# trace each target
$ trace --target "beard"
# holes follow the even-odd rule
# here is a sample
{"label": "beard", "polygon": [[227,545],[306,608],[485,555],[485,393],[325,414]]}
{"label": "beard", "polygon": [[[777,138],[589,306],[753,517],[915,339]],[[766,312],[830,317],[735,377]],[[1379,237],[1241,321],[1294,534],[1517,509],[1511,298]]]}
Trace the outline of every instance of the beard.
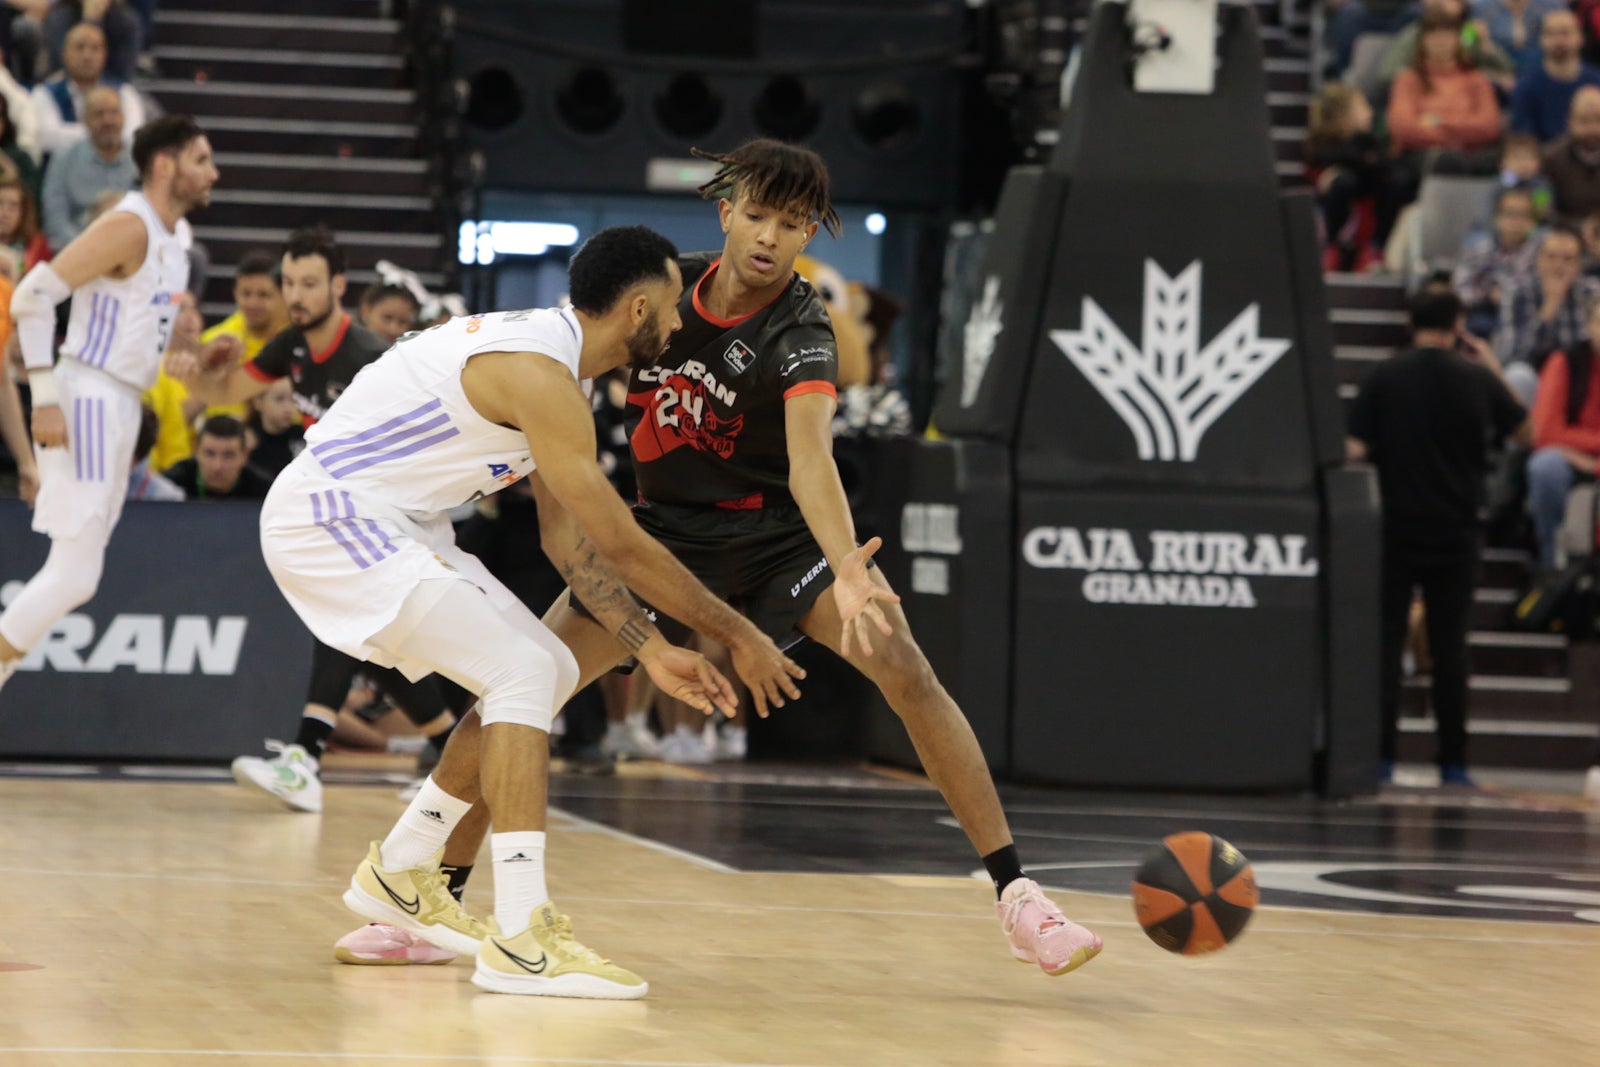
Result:
{"label": "beard", "polygon": [[655,366],[666,349],[666,338],[662,336],[658,319],[654,317],[640,324],[624,343],[629,356],[628,365],[635,369],[644,369]]}
{"label": "beard", "polygon": [[329,303],[318,313],[313,313],[307,309],[302,308],[297,316],[296,309],[290,308],[289,315],[291,322],[295,327],[303,332],[314,331],[328,321],[335,309],[335,303],[330,299]]}

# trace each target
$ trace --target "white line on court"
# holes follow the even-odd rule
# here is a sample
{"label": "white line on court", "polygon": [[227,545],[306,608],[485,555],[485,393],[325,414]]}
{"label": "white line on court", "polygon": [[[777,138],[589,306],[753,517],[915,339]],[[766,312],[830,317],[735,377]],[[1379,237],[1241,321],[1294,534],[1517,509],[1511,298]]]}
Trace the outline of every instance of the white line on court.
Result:
{"label": "white line on court", "polygon": [[595,832],[660,852],[704,868],[721,873],[736,874],[740,872],[735,868],[692,852],[616,829],[607,825],[580,817],[566,810],[552,806],[548,809],[551,814],[559,815],[573,823],[575,829],[581,832]]}

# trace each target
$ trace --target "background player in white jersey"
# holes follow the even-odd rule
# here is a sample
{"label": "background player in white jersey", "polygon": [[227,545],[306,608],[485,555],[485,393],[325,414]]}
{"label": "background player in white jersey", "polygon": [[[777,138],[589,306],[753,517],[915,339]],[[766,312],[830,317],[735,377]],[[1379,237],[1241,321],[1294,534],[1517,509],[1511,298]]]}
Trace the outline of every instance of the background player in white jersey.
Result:
{"label": "background player in white jersey", "polygon": [[[435,670],[478,695],[482,727],[469,754],[449,746],[445,759],[470,764],[471,795],[449,792],[431,778],[384,841],[373,845],[343,899],[357,913],[411,931],[448,950],[478,954],[474,983],[494,992],[627,999],[645,995],[644,981],[583,947],[547,898],[543,857],[549,725],[575,686],[579,669],[571,654],[516,597],[455,543],[446,510],[530,476],[539,504],[542,544],[608,630],[634,654],[662,690],[705,711],[735,706],[731,686],[700,655],[667,644],[622,582],[683,621],[729,646],[743,681],[779,705],[803,673],[767,636],[712,595],[637,525],[598,467],[592,410],[581,383],[625,363],[653,365],[677,323],[681,279],[670,242],[642,226],[601,230],[571,261],[572,308],[475,315],[408,336],[358,376],[306,437],[307,448],[279,477],[262,510],[262,545],[267,564],[292,606],[321,640],[344,652],[418,676]],[[481,768],[481,791],[496,830],[491,839],[498,933],[491,934],[450,896],[438,863],[446,839],[477,799]]]}
{"label": "background player in white jersey", "polygon": [[[132,151],[142,181],[139,191],[129,193],[49,262],[36,265],[17,287],[11,305],[30,385],[41,484],[32,528],[51,537],[52,547],[44,565],[0,616],[0,684],[15,668],[18,661],[61,618],[94,596],[102,570],[105,546],[120,515],[140,421],[140,394],[152,385],[188,280],[191,233],[183,215],[207,204],[218,173],[207,138],[191,117],[171,114],[138,129]],[[55,307],[70,296],[74,298],[59,365],[53,362]]]}

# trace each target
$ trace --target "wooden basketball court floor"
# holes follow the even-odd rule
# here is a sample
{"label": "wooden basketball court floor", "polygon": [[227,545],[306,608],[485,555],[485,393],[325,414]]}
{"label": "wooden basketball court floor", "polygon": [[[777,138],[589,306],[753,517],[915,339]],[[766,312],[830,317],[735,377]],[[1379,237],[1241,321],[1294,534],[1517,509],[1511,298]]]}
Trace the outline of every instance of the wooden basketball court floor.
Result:
{"label": "wooden basketball court floor", "polygon": [[[911,776],[856,769],[739,768],[698,774],[645,765],[612,779],[554,778],[549,886],[584,940],[652,982],[646,1001],[617,1004],[490,995],[470,985],[470,963],[404,969],[339,966],[330,944],[357,923],[338,898],[368,839],[382,835],[400,810],[392,785],[330,784],[323,816],[293,815],[236,788],[220,769],[11,767],[0,770],[0,1062],[7,1065],[300,1064],[548,1064],[617,1067],[882,1067],[886,1065],[1579,1065],[1600,1063],[1600,815],[1566,798],[1395,790],[1369,802],[1006,791],[1019,848],[1069,913],[1103,935],[1106,951],[1080,972],[1054,979],[1011,961],[991,909],[993,896],[937,795]],[[1199,960],[1172,956],[1151,945],[1134,924],[1125,889],[1136,860],[1163,834],[1195,827],[1225,835],[1255,861],[1265,903],[1242,938],[1225,952]],[[468,906],[489,910],[487,865],[468,888]]]}

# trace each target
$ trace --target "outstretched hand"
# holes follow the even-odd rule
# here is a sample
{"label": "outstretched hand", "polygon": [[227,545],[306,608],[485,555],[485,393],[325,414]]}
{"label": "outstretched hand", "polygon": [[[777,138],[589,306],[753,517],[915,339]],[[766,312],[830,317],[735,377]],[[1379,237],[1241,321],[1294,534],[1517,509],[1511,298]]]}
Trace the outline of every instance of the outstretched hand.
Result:
{"label": "outstretched hand", "polygon": [[886,637],[894,632],[879,603],[900,603],[899,595],[873,581],[867,564],[883,543],[881,537],[874,537],[844,557],[831,588],[842,623],[841,654],[849,658],[853,644],[859,645],[863,654],[869,656],[874,654],[870,639],[870,630],[873,626]]}
{"label": "outstretched hand", "polygon": [[738,700],[731,683],[701,654],[678,646],[666,645],[662,650],[640,661],[660,691],[709,715],[719,710],[731,717],[737,712]]}
{"label": "outstretched hand", "polygon": [[735,671],[750,691],[758,717],[767,717],[770,707],[782,707],[786,703],[784,696],[797,700],[801,694],[794,680],[805,678],[806,672],[780,650],[770,638],[752,625],[746,639],[730,642],[729,649]]}

